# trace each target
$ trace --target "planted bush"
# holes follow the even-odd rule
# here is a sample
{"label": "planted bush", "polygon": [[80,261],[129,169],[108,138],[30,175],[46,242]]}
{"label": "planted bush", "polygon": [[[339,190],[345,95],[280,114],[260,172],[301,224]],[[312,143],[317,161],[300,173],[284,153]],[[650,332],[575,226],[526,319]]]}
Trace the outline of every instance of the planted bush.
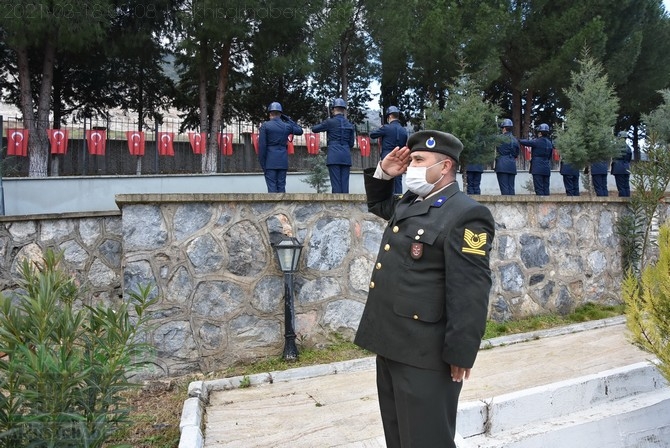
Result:
{"label": "planted bush", "polygon": [[146,312],[156,299],[150,299],[151,287],[140,287],[138,292],[129,293],[129,300],[116,307],[86,304],[84,290],[77,285],[76,279],[60,266],[61,256],[48,249],[41,263],[22,262],[19,293],[11,297],[0,295],[0,428],[0,448],[33,447],[101,447],[110,434],[127,421],[128,410],[122,392],[137,385],[128,381],[129,376],[147,362],[151,348],[142,338],[148,319]]}

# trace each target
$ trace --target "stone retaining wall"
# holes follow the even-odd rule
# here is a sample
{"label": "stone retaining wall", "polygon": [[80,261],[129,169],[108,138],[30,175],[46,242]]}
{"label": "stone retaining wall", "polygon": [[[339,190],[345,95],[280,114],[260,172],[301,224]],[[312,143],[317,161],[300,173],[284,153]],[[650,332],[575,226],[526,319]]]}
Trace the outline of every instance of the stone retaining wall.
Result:
{"label": "stone retaining wall", "polygon": [[[65,261],[92,293],[94,300],[119,301],[123,291],[145,283],[155,284],[160,301],[153,313],[153,327],[150,335],[157,352],[155,375],[164,376],[221,369],[239,360],[281,354],[284,338],[284,281],[270,243],[281,234],[295,235],[304,245],[299,271],[295,275],[296,328],[299,346],[326,344],[336,333],[348,339],[354,335],[365,302],[368,284],[385,222],[367,212],[364,195],[266,194],[198,194],[190,195],[117,195],[120,213],[89,215],[46,216],[1,218],[0,237],[3,263],[0,280],[3,291],[14,289],[18,263],[23,259],[38,259],[45,248],[52,247],[64,252]],[[626,201],[616,198],[517,196],[480,196],[478,200],[491,208],[497,224],[492,261],[494,279],[490,312],[492,319],[500,320],[552,311],[567,313],[584,302],[620,303],[621,263],[616,221],[626,209]],[[661,210],[661,221],[665,221],[667,206]]]}

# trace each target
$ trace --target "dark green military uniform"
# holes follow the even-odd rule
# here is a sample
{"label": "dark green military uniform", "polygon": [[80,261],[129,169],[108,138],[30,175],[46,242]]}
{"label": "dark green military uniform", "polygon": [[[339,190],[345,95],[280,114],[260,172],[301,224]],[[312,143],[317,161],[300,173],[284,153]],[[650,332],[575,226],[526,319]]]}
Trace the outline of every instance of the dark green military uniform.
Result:
{"label": "dark green military uniform", "polygon": [[366,170],[365,183],[369,211],[388,220],[370,282],[368,299],[355,339],[356,344],[377,354],[379,399],[388,447],[419,448],[453,446],[457,403],[462,383],[451,381],[450,364],[467,369],[473,366],[485,328],[491,282],[489,255],[494,234],[494,221],[489,210],[459,190],[456,182],[420,202],[415,202],[417,194],[407,192],[403,197],[393,196],[393,180],[374,179],[372,170]]}

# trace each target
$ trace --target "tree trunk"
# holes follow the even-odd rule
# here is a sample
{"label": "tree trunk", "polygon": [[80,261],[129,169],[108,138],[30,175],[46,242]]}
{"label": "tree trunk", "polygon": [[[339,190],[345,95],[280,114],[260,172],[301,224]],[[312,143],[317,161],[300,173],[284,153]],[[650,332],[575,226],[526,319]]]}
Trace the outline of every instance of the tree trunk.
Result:
{"label": "tree trunk", "polygon": [[39,94],[39,102],[37,106],[37,113],[34,112],[30,74],[28,51],[24,48],[16,49],[20,89],[20,103],[24,121],[24,125],[29,131],[28,151],[29,155],[29,177],[46,177],[48,173],[49,147],[46,129],[48,128],[49,110],[51,102],[51,92],[53,84],[53,72],[55,56],[55,38],[48,39],[45,45],[42,72],[42,79]]}
{"label": "tree trunk", "polygon": [[531,126],[531,119],[533,103],[533,92],[530,88],[526,93],[526,100],[524,106],[523,135],[530,136]]}
{"label": "tree trunk", "polygon": [[521,117],[522,117],[521,92],[516,88],[512,88],[512,119],[514,126],[514,135],[520,138],[522,130]]}
{"label": "tree trunk", "polygon": [[[200,59],[201,57],[199,68],[199,100],[200,122],[200,132],[209,133],[208,107],[207,94],[207,62],[209,59],[209,51],[205,41],[201,41],[200,46]],[[201,172],[206,174],[206,156],[201,157]]]}
{"label": "tree trunk", "polygon": [[217,138],[221,128],[224,107],[228,83],[230,65],[231,41],[225,43],[221,51],[220,57],[221,65],[219,68],[215,102],[212,116],[211,129],[207,143],[206,156],[206,160],[205,173],[217,173],[217,165],[218,145]]}

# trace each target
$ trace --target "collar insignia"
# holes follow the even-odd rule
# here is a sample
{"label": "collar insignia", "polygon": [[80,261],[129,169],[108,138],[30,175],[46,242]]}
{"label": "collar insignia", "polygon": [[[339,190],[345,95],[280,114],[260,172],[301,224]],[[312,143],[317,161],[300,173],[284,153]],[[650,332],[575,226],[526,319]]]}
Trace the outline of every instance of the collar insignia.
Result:
{"label": "collar insignia", "polygon": [[484,256],[486,253],[482,248],[486,245],[487,241],[487,234],[485,233],[476,234],[472,231],[466,228],[464,234],[464,244],[462,248],[462,252]]}
{"label": "collar insignia", "polygon": [[445,202],[446,201],[446,197],[444,196],[440,196],[432,205],[435,207],[441,207]]}

